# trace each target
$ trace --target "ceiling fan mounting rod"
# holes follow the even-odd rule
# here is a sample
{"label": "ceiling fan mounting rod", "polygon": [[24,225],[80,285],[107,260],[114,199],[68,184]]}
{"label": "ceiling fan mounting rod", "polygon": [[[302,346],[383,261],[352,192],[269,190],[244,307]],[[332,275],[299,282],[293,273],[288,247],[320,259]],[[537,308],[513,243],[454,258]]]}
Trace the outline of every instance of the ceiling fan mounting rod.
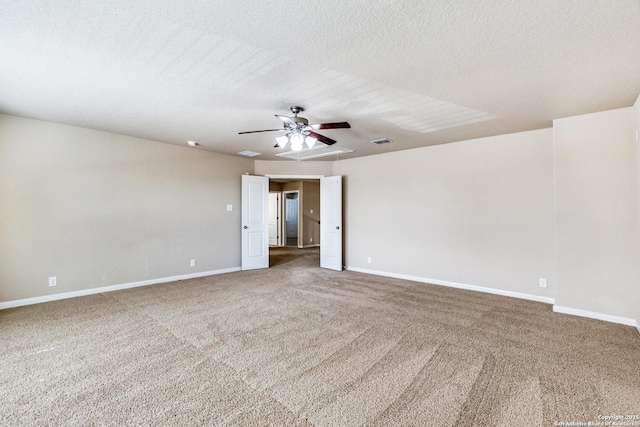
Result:
{"label": "ceiling fan mounting rod", "polygon": [[299,106],[290,106],[290,109],[294,115],[295,116],[297,117],[297,114],[302,111],[304,111],[305,110],[301,107]]}

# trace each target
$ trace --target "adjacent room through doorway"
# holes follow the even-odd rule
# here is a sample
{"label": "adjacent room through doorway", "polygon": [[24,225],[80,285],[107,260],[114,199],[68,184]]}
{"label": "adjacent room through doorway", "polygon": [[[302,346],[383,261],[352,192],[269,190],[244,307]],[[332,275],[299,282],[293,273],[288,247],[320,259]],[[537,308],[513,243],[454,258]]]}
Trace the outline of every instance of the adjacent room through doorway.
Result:
{"label": "adjacent room through doorway", "polygon": [[320,184],[319,179],[269,179],[269,247],[275,247],[288,246],[301,248],[316,247],[320,246]]}
{"label": "adjacent room through doorway", "polygon": [[297,246],[299,237],[298,233],[299,219],[299,192],[296,191],[283,192],[284,208],[285,240],[286,246]]}

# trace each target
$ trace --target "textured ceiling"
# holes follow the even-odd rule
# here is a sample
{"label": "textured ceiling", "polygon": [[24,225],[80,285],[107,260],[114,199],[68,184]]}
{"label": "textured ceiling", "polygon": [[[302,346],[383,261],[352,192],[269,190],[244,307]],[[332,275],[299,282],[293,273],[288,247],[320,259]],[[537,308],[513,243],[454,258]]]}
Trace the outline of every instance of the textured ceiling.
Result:
{"label": "textured ceiling", "polygon": [[[47,120],[182,145],[194,139],[202,149],[231,154],[246,150],[264,153],[255,159],[275,160],[282,150],[273,147],[278,132],[241,135],[237,132],[283,127],[273,114],[290,115],[289,105],[301,105],[310,123],[348,121],[353,128],[320,131],[354,153],[337,155],[346,158],[546,127],[556,118],[631,106],[640,92],[640,5],[638,0],[550,0],[402,1],[388,0],[303,2],[288,0],[257,1],[123,0],[100,1],[0,0],[0,113]],[[376,146],[368,141],[387,137],[394,143]]]}

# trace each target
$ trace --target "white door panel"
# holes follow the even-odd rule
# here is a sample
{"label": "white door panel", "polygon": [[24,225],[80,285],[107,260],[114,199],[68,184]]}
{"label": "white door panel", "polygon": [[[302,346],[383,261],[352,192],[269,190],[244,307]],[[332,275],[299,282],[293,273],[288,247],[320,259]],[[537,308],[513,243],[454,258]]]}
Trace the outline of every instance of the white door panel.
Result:
{"label": "white door panel", "polygon": [[269,267],[269,253],[268,246],[269,240],[268,225],[269,179],[266,177],[246,175],[242,175],[242,270],[249,270]]}
{"label": "white door panel", "polygon": [[279,236],[280,237],[279,229],[280,217],[279,210],[280,212],[280,199],[279,201],[280,193],[269,193],[269,246],[280,246]]}
{"label": "white door panel", "polygon": [[342,250],[342,176],[320,178],[321,206],[320,225],[321,241],[320,239],[321,257],[320,261],[321,267],[334,270],[341,271],[343,267]]}

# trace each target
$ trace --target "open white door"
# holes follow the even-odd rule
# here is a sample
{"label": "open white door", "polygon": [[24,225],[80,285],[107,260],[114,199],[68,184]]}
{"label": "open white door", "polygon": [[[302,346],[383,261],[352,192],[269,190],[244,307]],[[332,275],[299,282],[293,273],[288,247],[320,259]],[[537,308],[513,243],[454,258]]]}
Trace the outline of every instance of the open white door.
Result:
{"label": "open white door", "polygon": [[269,178],[260,176],[242,175],[242,270],[248,270],[265,268],[269,268],[269,249],[268,214],[269,192]]}
{"label": "open white door", "polygon": [[320,246],[320,267],[340,271],[343,269],[342,246],[342,176],[334,176],[332,177],[325,177],[320,179],[320,198],[321,210],[320,231],[321,235]]}

